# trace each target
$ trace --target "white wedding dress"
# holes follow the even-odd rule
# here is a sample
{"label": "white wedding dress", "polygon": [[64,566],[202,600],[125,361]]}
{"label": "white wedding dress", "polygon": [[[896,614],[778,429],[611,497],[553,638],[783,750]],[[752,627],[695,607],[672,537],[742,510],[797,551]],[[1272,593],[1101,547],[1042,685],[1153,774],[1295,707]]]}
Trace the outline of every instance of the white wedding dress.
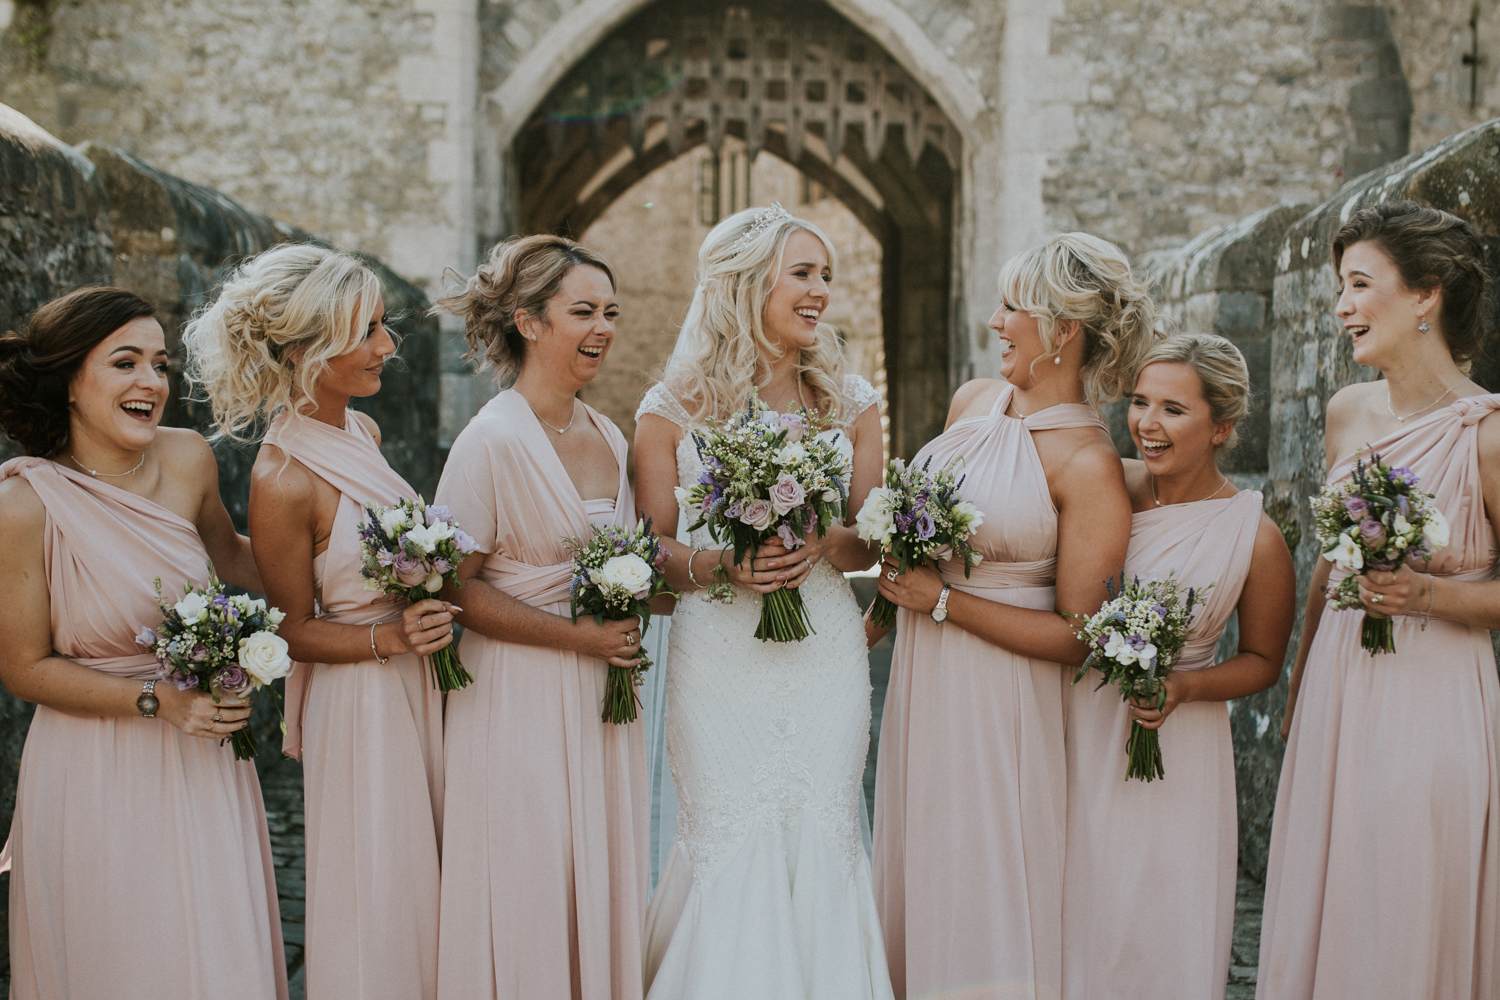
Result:
{"label": "white wedding dress", "polygon": [[[665,739],[678,799],[677,837],[647,912],[645,974],[648,1000],[700,1000],[716,996],[759,1000],[888,1000],[892,994],[859,819],[869,735],[871,689],[861,615],[848,583],[830,563],[821,560],[801,588],[815,634],[798,643],[761,642],[754,637],[762,603],[755,593],[738,589],[733,604],[707,603],[701,590],[684,595],[672,616],[666,677]],[[685,411],[660,383],[649,390],[638,411],[667,418],[685,429],[677,453],[679,485],[692,486],[703,472]],[[866,380],[850,375],[845,387],[857,414],[879,400]],[[836,432],[849,469],[853,453],[846,434]],[[717,547],[703,528],[692,535],[693,544]]]}

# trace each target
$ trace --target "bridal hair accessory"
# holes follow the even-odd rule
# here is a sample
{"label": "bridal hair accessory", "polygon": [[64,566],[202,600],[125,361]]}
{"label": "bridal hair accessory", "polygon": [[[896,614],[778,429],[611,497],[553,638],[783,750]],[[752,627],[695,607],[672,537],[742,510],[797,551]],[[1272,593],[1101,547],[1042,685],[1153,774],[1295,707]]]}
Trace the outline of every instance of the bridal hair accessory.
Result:
{"label": "bridal hair accessory", "polygon": [[752,225],[732,245],[729,252],[730,257],[736,256],[761,234],[783,220],[789,220],[794,217],[778,202],[772,202],[771,205],[761,211]]}

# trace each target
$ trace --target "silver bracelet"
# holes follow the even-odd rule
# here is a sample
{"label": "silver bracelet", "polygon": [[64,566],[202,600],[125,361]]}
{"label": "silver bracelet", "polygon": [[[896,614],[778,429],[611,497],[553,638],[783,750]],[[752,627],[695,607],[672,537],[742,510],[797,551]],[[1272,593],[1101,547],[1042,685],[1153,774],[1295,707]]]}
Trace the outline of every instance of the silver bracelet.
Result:
{"label": "silver bracelet", "polygon": [[378,623],[372,623],[370,627],[370,646],[377,662],[382,665],[388,662],[389,657],[384,657],[379,654],[375,641],[375,629]]}
{"label": "silver bracelet", "polygon": [[702,589],[702,585],[696,579],[693,572],[692,560],[697,554],[706,550],[706,546],[695,546],[690,554],[687,564],[687,571],[690,581],[695,589]]}

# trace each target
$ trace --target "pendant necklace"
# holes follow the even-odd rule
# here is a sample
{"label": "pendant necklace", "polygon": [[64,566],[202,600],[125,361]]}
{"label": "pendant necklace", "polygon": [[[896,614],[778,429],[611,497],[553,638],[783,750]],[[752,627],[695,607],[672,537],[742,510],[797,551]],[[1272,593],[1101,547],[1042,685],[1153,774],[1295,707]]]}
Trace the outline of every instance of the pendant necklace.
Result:
{"label": "pendant necklace", "polygon": [[81,463],[71,451],[68,453],[69,457],[77,467],[94,477],[101,478],[121,478],[131,475],[140,470],[144,463],[146,453],[143,449],[140,459],[135,466],[126,472],[115,474],[109,474],[88,468]]}
{"label": "pendant necklace", "polygon": [[1390,404],[1390,385],[1387,381],[1387,394],[1386,407],[1391,416],[1396,419],[1402,424],[1406,421],[1427,410],[1440,401],[1455,388],[1468,380],[1468,375],[1444,389],[1441,394],[1424,406],[1404,416],[1396,414]]}
{"label": "pendant necklace", "polygon": [[[1151,477],[1151,489],[1153,500],[1157,507],[1169,506],[1158,499],[1157,494],[1154,474]],[[1202,502],[1212,498],[1224,488],[1228,484],[1227,477],[1225,475],[1217,488],[1211,493],[1198,502]]]}
{"label": "pendant necklace", "polygon": [[575,396],[575,403],[572,416],[565,427],[559,429],[542,418],[527,399],[528,405],[533,411],[534,416],[545,426],[559,435],[566,433],[571,427],[576,419],[577,409],[577,400]]}

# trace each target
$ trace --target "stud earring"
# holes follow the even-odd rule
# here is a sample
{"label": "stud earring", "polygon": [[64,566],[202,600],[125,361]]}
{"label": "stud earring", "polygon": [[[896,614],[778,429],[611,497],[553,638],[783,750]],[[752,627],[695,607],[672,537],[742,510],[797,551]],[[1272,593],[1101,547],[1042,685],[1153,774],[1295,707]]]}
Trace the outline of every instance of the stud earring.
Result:
{"label": "stud earring", "polygon": [[1421,317],[1417,330],[1422,333],[1426,333],[1429,332],[1430,328],[1424,316]]}

